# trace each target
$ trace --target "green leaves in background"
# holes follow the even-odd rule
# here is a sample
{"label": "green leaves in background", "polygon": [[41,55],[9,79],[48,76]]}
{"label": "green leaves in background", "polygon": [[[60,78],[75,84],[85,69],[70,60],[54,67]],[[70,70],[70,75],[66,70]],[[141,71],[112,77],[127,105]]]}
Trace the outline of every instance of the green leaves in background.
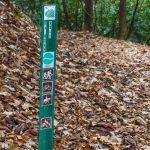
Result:
{"label": "green leaves in background", "polygon": [[[119,0],[92,0],[94,1],[93,24],[93,32],[94,32],[99,35],[103,35],[109,37],[117,38],[119,27],[118,13],[119,9]],[[62,0],[58,0],[54,2],[57,2],[59,10],[59,29],[64,30],[62,29],[67,29],[75,31],[79,31],[83,30],[84,19],[84,1],[78,0],[73,0],[69,1],[65,0],[67,10],[68,14],[68,22],[66,21],[65,16]],[[140,1],[138,8],[135,18],[134,27],[132,33],[129,38],[128,40],[135,42],[137,42],[150,45],[150,13],[150,4],[148,0],[140,0],[139,3]],[[53,3],[53,0],[46,0],[42,1],[36,0],[33,1],[29,0],[10,0],[13,2],[25,13],[32,18],[33,22],[40,28],[41,28],[41,6],[45,3],[49,4]],[[131,1],[127,1],[127,15],[127,28],[129,28],[133,14],[133,13],[137,0],[133,0]],[[53,16],[53,12],[47,11],[46,14],[49,18]]]}

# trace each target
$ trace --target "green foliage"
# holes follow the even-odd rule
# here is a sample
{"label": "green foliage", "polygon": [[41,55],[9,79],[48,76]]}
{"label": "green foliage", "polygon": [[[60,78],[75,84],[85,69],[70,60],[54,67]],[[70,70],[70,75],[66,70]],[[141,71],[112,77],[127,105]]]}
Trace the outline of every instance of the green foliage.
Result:
{"label": "green foliage", "polygon": [[[119,0],[93,0],[94,4],[93,19],[93,32],[94,32],[99,35],[104,35],[104,36],[117,38],[119,29],[119,18],[118,14],[119,8]],[[132,30],[133,30],[129,38],[130,41],[137,42],[150,45],[150,12],[149,7],[150,9],[150,4],[148,0],[139,0],[139,4],[135,18],[134,25]],[[71,30],[76,31],[78,31],[83,30],[84,18],[84,1],[82,0],[70,0],[68,1],[66,0],[66,4],[68,13],[69,26]],[[45,3],[51,4],[54,0],[47,0],[43,1],[37,0],[10,0],[13,2],[25,13],[30,17],[31,17],[34,23],[40,28],[41,20],[41,6]],[[62,0],[56,0],[54,1],[58,4],[59,10],[59,29],[68,29],[65,18],[64,9],[63,10]],[[127,9],[126,18],[127,16],[127,32],[129,29],[130,25],[133,15],[133,13],[137,0],[133,0],[131,1],[127,1],[126,9]]]}
{"label": "green foliage", "polygon": [[40,21],[41,15],[41,2],[40,4],[39,0],[10,0],[15,3],[18,8],[20,9],[26,14],[30,17],[31,17],[34,23],[38,25],[42,22]]}

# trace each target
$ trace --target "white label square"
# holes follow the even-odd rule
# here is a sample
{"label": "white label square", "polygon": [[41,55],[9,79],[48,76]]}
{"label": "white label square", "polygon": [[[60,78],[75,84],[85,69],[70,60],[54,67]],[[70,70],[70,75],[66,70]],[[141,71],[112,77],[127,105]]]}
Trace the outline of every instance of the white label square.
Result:
{"label": "white label square", "polygon": [[55,20],[55,16],[56,6],[44,6],[44,20]]}

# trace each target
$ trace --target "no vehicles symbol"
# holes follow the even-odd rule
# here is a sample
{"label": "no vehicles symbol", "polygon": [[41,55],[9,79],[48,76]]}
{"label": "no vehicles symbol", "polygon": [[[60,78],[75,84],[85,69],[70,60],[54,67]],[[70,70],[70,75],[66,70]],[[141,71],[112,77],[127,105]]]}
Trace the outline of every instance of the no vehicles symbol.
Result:
{"label": "no vehicles symbol", "polygon": [[41,128],[44,129],[48,129],[52,127],[52,121],[51,117],[46,117],[48,118],[42,118],[41,121]]}

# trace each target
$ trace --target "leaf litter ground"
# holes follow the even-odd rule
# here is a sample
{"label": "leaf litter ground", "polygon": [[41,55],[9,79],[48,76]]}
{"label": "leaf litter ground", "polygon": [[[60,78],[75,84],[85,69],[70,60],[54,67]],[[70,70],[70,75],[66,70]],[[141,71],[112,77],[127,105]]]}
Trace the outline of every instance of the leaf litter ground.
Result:
{"label": "leaf litter ground", "polygon": [[[123,41],[105,38],[86,32],[77,32],[59,31],[58,36],[57,71],[56,93],[55,102],[55,150],[62,150],[134,150],[138,149],[149,150],[150,148],[150,68],[150,47]],[[29,18],[13,7],[8,7],[4,2],[0,1],[0,61],[1,65],[0,70],[0,149],[20,150],[27,149],[31,150],[37,149],[38,121],[39,82],[39,68],[40,64],[39,60],[40,54],[39,44],[40,38],[39,33]]]}

